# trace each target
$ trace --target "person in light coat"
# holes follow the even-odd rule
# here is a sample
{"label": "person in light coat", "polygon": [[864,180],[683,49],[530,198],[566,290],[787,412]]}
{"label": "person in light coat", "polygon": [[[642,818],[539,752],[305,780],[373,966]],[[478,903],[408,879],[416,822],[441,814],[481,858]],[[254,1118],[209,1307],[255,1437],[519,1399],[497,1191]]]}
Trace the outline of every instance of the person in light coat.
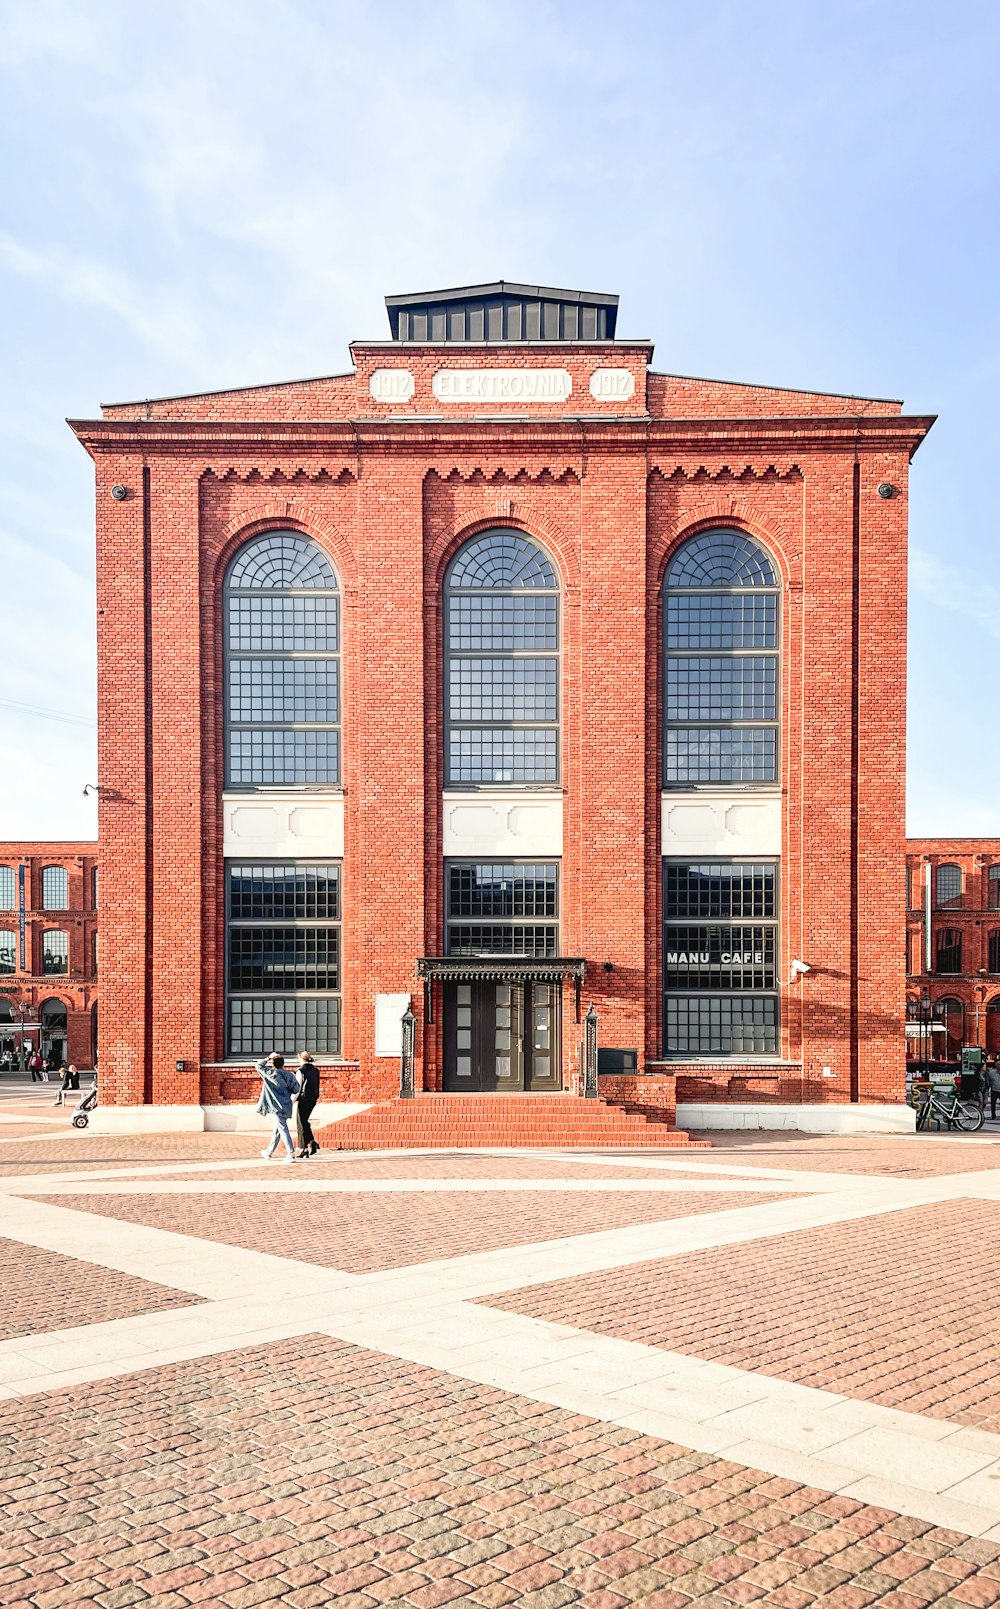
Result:
{"label": "person in light coat", "polygon": [[292,1113],[292,1098],[298,1087],[297,1079],[284,1067],[284,1057],[273,1051],[268,1057],[257,1062],[256,1067],[262,1081],[261,1093],[256,1108],[257,1113],[270,1116],[273,1120],[273,1131],[269,1144],[260,1152],[262,1159],[271,1160],[280,1139],[286,1147],[285,1164],[292,1164],[297,1160],[289,1126]]}

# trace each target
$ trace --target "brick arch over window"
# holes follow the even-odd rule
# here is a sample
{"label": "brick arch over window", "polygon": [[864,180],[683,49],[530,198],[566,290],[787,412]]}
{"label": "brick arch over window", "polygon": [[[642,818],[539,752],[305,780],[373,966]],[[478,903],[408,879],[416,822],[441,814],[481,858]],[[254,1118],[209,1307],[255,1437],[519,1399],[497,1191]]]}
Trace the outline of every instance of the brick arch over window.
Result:
{"label": "brick arch over window", "polygon": [[797,590],[802,584],[801,557],[793,543],[759,520],[750,504],[719,498],[716,511],[707,511],[694,518],[676,518],[669,520],[661,530],[650,555],[650,576],[656,575],[659,588],[664,585],[666,573],[678,551],[693,538],[709,531],[727,529],[743,534],[764,550],[777,572],[778,584],[783,592]]}
{"label": "brick arch over window", "polygon": [[433,559],[431,590],[437,595],[444,588],[450,567],[458,551],[475,537],[492,530],[502,529],[518,531],[531,542],[543,549],[556,569],[561,590],[567,592],[580,585],[580,568],[578,546],[550,519],[534,510],[529,513],[508,496],[499,496],[494,501],[494,509],[470,520],[466,520],[448,536]]}
{"label": "brick arch over window", "polygon": [[559,784],[559,713],[560,581],[554,560],[542,545],[517,527],[494,525],[471,536],[455,551],[444,580],[444,676],[445,782],[452,786]]}
{"label": "brick arch over window", "polygon": [[225,664],[225,759],[227,787],[262,787],[317,783],[338,784],[341,780],[340,720],[341,716],[340,652],[341,596],[337,575],[326,551],[315,539],[291,527],[261,531],[240,545],[230,559],[222,591],[223,645]]}
{"label": "brick arch over window", "polygon": [[275,498],[243,507],[222,526],[219,547],[214,563],[214,581],[217,588],[221,585],[236,552],[249,540],[273,530],[293,530],[314,541],[325,550],[344,590],[349,592],[357,583],[357,562],[353,545],[341,529],[321,512],[302,499],[279,499]]}

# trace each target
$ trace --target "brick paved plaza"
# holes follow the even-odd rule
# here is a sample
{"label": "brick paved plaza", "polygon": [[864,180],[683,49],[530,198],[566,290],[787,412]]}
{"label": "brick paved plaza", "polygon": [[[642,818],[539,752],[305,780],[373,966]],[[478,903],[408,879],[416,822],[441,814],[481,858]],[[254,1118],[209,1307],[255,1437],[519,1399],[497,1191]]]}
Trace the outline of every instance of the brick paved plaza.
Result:
{"label": "brick paved plaza", "polygon": [[7,1609],[97,1605],[104,1609],[247,1609],[258,1604],[437,1607],[441,1605],[677,1609],[687,1604],[899,1609],[1000,1603],[1000,1332],[996,1296],[1000,1163],[997,1134],[854,1140],[765,1135],[727,1139],[699,1152],[326,1154],[294,1169],[262,1162],[255,1133],[108,1139],[73,1131],[47,1095],[18,1092],[0,1102],[0,1278],[0,1603]]}

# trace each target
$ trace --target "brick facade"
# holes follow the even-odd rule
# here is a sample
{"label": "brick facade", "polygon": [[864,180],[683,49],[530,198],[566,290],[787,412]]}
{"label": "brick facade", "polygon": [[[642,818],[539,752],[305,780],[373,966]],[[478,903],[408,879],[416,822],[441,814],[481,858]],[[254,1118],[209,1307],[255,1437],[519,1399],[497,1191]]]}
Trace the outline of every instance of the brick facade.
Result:
{"label": "brick facade", "polygon": [[[496,524],[525,531],[550,553],[562,583],[562,762],[561,953],[588,960],[582,1005],[596,1004],[602,1044],[637,1048],[640,1072],[656,1073],[680,1100],[900,1101],[905,981],[901,949],[905,711],[905,591],[908,463],[931,421],[903,416],[900,404],[651,374],[647,342],[501,345],[355,342],[351,375],[105,408],[101,419],[72,423],[95,463],[98,564],[100,822],[106,998],[101,1032],[106,1102],[191,1104],[238,1098],[251,1084],[225,1057],[221,581],[231,557],[250,537],[269,530],[300,530],[322,545],[338,573],[343,604],[344,762],[343,1056],[322,1066],[325,1099],[375,1100],[398,1088],[398,1061],[375,1053],[374,996],[410,992],[418,1018],[417,1071],[421,1088],[442,1087],[441,1013],[426,1023],[416,958],[443,954],[441,585],[446,564],[465,539]],[[746,1063],[664,1063],[661,981],[661,856],[684,848],[661,840],[661,585],[668,558],[694,532],[723,524],[764,543],[782,572],[780,1055]],[[569,401],[531,404],[509,419],[433,395],[437,370],[564,367],[573,377]],[[372,400],[371,374],[398,365],[414,375],[413,398],[397,405]],[[614,412],[588,389],[595,368],[627,369],[636,387]],[[576,1070],[581,1031],[570,986],[563,988],[563,1084]],[[788,986],[792,958],[806,960],[810,972]]]}
{"label": "brick facade", "polygon": [[[993,1055],[1000,1055],[1000,839],[941,839],[908,839],[906,860],[907,920],[906,946],[908,1012],[917,1019],[921,998],[933,1008],[933,1016],[945,1023],[945,1031],[932,1030],[930,1043],[935,1059],[955,1059],[963,1045],[981,1045]],[[927,1038],[908,1041],[912,1057],[927,1052]],[[928,867],[930,876],[929,899],[930,954],[928,963]],[[939,880],[941,867],[956,869]]]}
{"label": "brick facade", "polygon": [[[98,987],[97,844],[61,842],[0,843],[0,1049],[20,1049],[23,1028],[24,1045],[62,1055],[82,1069],[94,1066],[99,992]],[[65,899],[50,887],[48,899],[43,884],[46,870],[65,873]],[[24,887],[24,938],[21,942],[21,869]],[[65,935],[65,942],[46,943],[46,935]]]}

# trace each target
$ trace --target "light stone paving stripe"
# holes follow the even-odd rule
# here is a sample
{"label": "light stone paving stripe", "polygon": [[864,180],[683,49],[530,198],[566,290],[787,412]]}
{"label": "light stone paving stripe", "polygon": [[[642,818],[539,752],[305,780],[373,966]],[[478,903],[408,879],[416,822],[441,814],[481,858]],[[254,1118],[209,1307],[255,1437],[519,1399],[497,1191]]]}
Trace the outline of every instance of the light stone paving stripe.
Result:
{"label": "light stone paving stripe", "polygon": [[339,1194],[364,1195],[425,1193],[434,1194],[556,1193],[561,1194],[626,1193],[683,1194],[780,1194],[801,1188],[781,1180],[775,1183],[766,1179],[719,1180],[660,1179],[638,1180],[479,1179],[347,1179],[309,1178],[300,1171],[292,1175],[283,1170],[279,1176],[256,1180],[206,1180],[108,1181],[93,1185],[85,1176],[72,1183],[35,1183],[27,1190],[21,1178],[17,1194],[56,1196],[107,1196],[256,1194]]}

